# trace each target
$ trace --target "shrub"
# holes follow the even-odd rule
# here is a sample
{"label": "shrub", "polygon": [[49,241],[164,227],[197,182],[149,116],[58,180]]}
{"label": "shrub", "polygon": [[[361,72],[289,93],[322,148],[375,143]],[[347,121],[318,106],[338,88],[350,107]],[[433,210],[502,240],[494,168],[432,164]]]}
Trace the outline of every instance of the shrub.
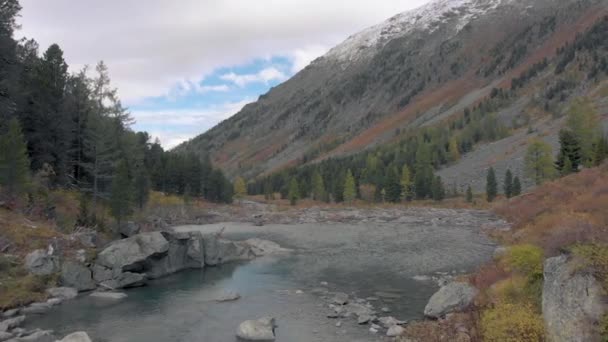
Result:
{"label": "shrub", "polygon": [[586,245],[575,245],[572,249],[573,254],[581,259],[584,268],[588,268],[598,280],[602,281],[604,289],[608,291],[608,244],[590,244]]}
{"label": "shrub", "polygon": [[520,276],[513,276],[513,277],[503,280],[495,284],[492,288],[492,294],[495,302],[502,303],[529,305],[536,309],[540,310],[541,306],[542,290],[542,278],[538,277],[528,278]]}
{"label": "shrub", "polygon": [[503,260],[507,268],[515,271],[529,278],[535,278],[540,275],[542,278],[543,264],[543,250],[540,248],[533,245],[523,244],[525,245],[517,245],[510,247]]}
{"label": "shrub", "polygon": [[544,327],[542,319],[530,306],[510,304],[500,304],[483,312],[481,318],[481,327],[483,340],[487,342],[511,342],[534,341],[543,341],[544,337]]}

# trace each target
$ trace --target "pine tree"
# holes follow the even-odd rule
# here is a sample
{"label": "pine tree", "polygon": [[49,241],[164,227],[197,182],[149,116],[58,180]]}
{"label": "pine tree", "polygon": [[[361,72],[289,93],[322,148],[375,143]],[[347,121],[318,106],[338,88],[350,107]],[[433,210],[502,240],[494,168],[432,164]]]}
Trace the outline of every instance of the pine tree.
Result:
{"label": "pine tree", "polygon": [[415,172],[414,183],[414,187],[417,199],[424,199],[430,195],[432,195],[430,189],[433,177],[433,169],[431,160],[431,156],[430,147],[426,143],[421,143],[418,148],[416,155]]}
{"label": "pine tree", "polygon": [[[556,160],[555,165],[556,168],[562,176],[578,171],[582,158],[580,144],[573,132],[569,130],[561,130],[559,133],[560,151]],[[566,170],[565,164],[569,162],[569,166]]]}
{"label": "pine tree", "polygon": [[466,192],[466,200],[468,203],[472,203],[473,201],[473,196],[472,189],[470,185],[468,185]]}
{"label": "pine tree", "polygon": [[129,169],[125,160],[121,160],[117,165],[112,184],[110,202],[110,207],[112,215],[117,222],[118,226],[132,213],[133,199],[133,194],[132,185],[129,176]]}
{"label": "pine tree", "polygon": [[508,168],[505,174],[504,187],[504,193],[507,198],[511,198],[513,195],[513,176],[510,170]]}
{"label": "pine tree", "polygon": [[491,202],[496,198],[497,194],[497,182],[495,172],[493,168],[491,167],[488,171],[486,179],[486,192],[487,202]]}
{"label": "pine tree", "polygon": [[400,182],[400,178],[396,167],[392,166],[388,168],[388,173],[386,179],[384,188],[385,192],[385,200],[389,202],[396,203],[400,201],[402,193],[402,188]]}
{"label": "pine tree", "polygon": [[324,183],[323,178],[318,170],[315,170],[312,177],[312,196],[315,201],[324,201],[326,197],[325,187]]}
{"label": "pine tree", "polygon": [[534,180],[537,185],[542,184],[545,180],[552,179],[555,174],[555,170],[552,159],[553,158],[551,146],[541,140],[535,139],[530,144],[528,147],[524,162],[525,164],[525,170],[528,177]]}
{"label": "pine tree", "polygon": [[513,189],[512,194],[513,196],[517,196],[521,195],[521,193],[522,189],[520,180],[518,176],[515,176],[513,183]]}
{"label": "pine tree", "polygon": [[347,172],[345,180],[343,197],[345,202],[349,204],[352,204],[356,198],[356,193],[357,195],[355,180],[352,173],[350,169]]}
{"label": "pine tree", "polygon": [[247,193],[246,185],[244,179],[240,177],[236,177],[234,183],[234,193],[236,198],[243,198]]}
{"label": "pine tree", "polygon": [[148,201],[149,197],[150,189],[150,179],[143,165],[137,167],[135,171],[134,184],[134,201],[138,208],[138,209],[142,210]]}
{"label": "pine tree", "polygon": [[291,205],[294,206],[296,205],[298,200],[300,197],[299,192],[299,188],[298,183],[295,177],[292,177],[288,188],[288,198],[290,202]]}
{"label": "pine tree", "polygon": [[445,190],[443,182],[440,176],[437,176],[433,178],[432,185],[432,196],[433,200],[438,201],[442,201],[445,197]]}
{"label": "pine tree", "polygon": [[26,145],[19,123],[15,117],[8,122],[8,127],[5,128],[6,132],[0,135],[0,184],[10,198],[20,195],[27,187],[29,180],[29,163]]}
{"label": "pine tree", "polygon": [[409,169],[407,165],[404,165],[402,169],[401,177],[400,181],[401,189],[401,200],[407,201],[411,201],[413,197],[413,184],[411,178],[411,174]]}

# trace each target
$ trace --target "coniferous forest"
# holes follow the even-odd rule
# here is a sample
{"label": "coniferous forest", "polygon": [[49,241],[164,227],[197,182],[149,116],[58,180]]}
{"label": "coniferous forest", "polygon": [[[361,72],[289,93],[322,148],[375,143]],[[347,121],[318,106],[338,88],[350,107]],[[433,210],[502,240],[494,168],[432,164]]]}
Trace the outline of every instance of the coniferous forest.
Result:
{"label": "coniferous forest", "polygon": [[151,190],[203,198],[216,202],[230,202],[232,198],[232,185],[220,170],[213,168],[208,158],[163,150],[158,140],[153,142],[147,132],[135,132],[130,128],[134,121],[126,107],[122,105],[111,83],[107,66],[101,61],[93,68],[86,67],[77,71],[69,70],[61,47],[54,44],[43,50],[34,39],[15,40],[16,19],[21,9],[18,0],[2,0],[0,6],[0,91],[0,180],[5,200],[15,201],[36,195],[33,184],[46,186],[51,189],[63,188],[81,191],[94,208],[101,201],[110,204],[117,219],[137,207],[143,207]]}

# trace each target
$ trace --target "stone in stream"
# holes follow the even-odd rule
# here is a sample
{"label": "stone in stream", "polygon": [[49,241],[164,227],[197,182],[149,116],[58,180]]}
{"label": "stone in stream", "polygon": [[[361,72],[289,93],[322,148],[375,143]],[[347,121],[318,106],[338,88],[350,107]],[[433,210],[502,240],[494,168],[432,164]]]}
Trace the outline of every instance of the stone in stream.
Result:
{"label": "stone in stream", "polygon": [[576,262],[570,262],[566,255],[550,258],[545,261],[543,274],[544,278],[542,297],[542,311],[548,337],[552,341],[558,342],[567,341],[579,342],[600,340],[600,336],[597,327],[601,326],[602,316],[607,308],[603,298],[603,290],[601,284],[592,275],[577,268]]}
{"label": "stone in stream", "polygon": [[54,256],[48,254],[45,250],[39,249],[28,254],[25,259],[25,264],[26,268],[29,272],[33,274],[42,276],[49,275],[55,273],[59,271],[59,260]]}
{"label": "stone in stream", "polygon": [[61,284],[65,286],[74,288],[80,291],[87,291],[95,289],[96,285],[92,277],[91,270],[82,264],[78,262],[72,261],[67,261],[62,264],[61,270],[60,279]]}
{"label": "stone in stream", "polygon": [[13,336],[13,334],[12,333],[4,332],[0,331],[0,342],[3,342],[8,340],[12,338]]}
{"label": "stone in stream", "polygon": [[33,303],[26,307],[21,309],[20,312],[23,314],[42,314],[48,311],[52,306],[52,305],[45,302],[46,303]]}
{"label": "stone in stream", "polygon": [[451,312],[464,310],[470,305],[477,294],[478,290],[469,284],[460,282],[453,282],[441,288],[431,297],[424,310],[425,316],[432,318],[439,318]]}
{"label": "stone in stream", "polygon": [[17,327],[25,321],[26,316],[22,315],[17,317],[11,318],[0,322],[0,332],[5,332],[13,329]]}
{"label": "stone in stream", "polygon": [[215,300],[215,301],[220,302],[224,302],[235,301],[241,298],[240,294],[234,291],[223,291]]}
{"label": "stone in stream", "polygon": [[127,294],[120,292],[101,292],[97,291],[90,294],[91,297],[104,299],[117,300],[123,299],[127,297]]}
{"label": "stone in stream", "polygon": [[56,342],[92,342],[91,338],[89,336],[86,332],[76,332],[66,336],[62,339]]}
{"label": "stone in stream", "polygon": [[246,341],[275,341],[275,330],[277,326],[274,317],[263,317],[256,320],[248,320],[241,323],[238,328],[236,334],[239,339]]}
{"label": "stone in stream", "polygon": [[340,305],[344,305],[348,303],[349,302],[349,298],[348,294],[340,292],[336,292],[338,293],[335,293],[332,299],[332,303]]}
{"label": "stone in stream", "polygon": [[3,318],[11,318],[18,315],[19,313],[19,308],[15,308],[17,309],[11,309],[3,312],[2,315]]}
{"label": "stone in stream", "polygon": [[45,302],[48,304],[52,306],[55,306],[60,304],[64,301],[60,298],[50,298]]}
{"label": "stone in stream", "polygon": [[52,330],[43,330],[37,329],[31,332],[30,332],[25,336],[19,337],[8,341],[11,342],[52,342],[56,341]]}
{"label": "stone in stream", "polygon": [[62,299],[63,300],[67,300],[75,298],[78,294],[78,292],[76,289],[68,287],[56,287],[54,288],[50,288],[45,291],[50,295],[50,296]]}
{"label": "stone in stream", "polygon": [[387,331],[386,336],[391,337],[396,337],[401,335],[404,333],[405,329],[399,325],[394,325],[387,329]]}
{"label": "stone in stream", "polygon": [[127,272],[123,272],[118,276],[110,280],[105,281],[100,284],[103,287],[109,289],[119,289],[124,288],[137,287],[145,285],[147,280],[145,275],[137,273]]}
{"label": "stone in stream", "polygon": [[402,325],[408,322],[404,321],[401,321],[391,316],[387,316],[385,317],[380,317],[378,320],[378,321],[383,327],[388,329],[389,328],[396,325]]}
{"label": "stone in stream", "polygon": [[358,318],[357,323],[361,325],[366,324],[373,320],[374,318],[373,316],[366,314],[365,314],[358,316]]}

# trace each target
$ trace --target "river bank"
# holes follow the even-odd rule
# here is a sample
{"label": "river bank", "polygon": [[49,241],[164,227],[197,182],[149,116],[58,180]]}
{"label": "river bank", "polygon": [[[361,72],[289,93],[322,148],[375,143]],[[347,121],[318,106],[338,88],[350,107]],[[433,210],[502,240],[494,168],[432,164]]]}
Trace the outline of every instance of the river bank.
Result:
{"label": "river bank", "polygon": [[[272,224],[261,226],[244,223],[225,223],[212,225],[175,227],[178,233],[199,232],[205,235],[221,231],[225,239],[242,240],[254,237],[274,241],[295,252],[280,258],[262,258],[246,264],[229,265],[197,271],[189,271],[151,282],[148,287],[127,291],[128,298],[110,303],[87,297],[53,308],[46,316],[29,319],[28,326],[63,331],[86,330],[95,340],[130,341],[162,341],[171,336],[178,336],[181,341],[195,341],[197,336],[206,336],[205,341],[233,341],[237,321],[269,314],[276,316],[278,325],[277,340],[302,341],[382,341],[384,333],[376,334],[369,331],[370,325],[358,325],[356,319],[328,318],[331,293],[344,292],[354,300],[365,300],[377,313],[394,316],[400,320],[422,319],[425,304],[437,288],[437,281],[467,272],[491,258],[496,246],[484,236],[481,227],[493,229],[504,224],[487,212],[434,209],[391,210],[395,215],[387,215],[385,210],[365,212],[355,209],[326,210],[321,210],[315,215],[333,218],[324,223]],[[211,295],[221,289],[238,290],[242,297],[235,302],[218,304],[196,299]],[[309,211],[298,220],[308,220]],[[319,289],[326,282],[326,293]],[[149,330],[146,326],[158,327]]]}

